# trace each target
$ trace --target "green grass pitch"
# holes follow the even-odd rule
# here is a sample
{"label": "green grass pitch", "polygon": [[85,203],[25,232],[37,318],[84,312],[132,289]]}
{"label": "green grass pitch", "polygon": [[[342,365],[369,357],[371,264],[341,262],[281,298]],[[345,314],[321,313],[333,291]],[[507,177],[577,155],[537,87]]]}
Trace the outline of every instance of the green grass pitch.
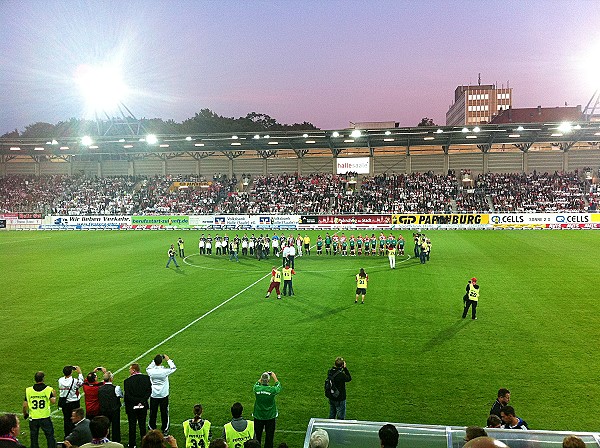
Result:
{"label": "green grass pitch", "polygon": [[[199,231],[73,231],[69,232],[0,232],[0,269],[2,281],[3,361],[0,371],[0,411],[20,412],[25,387],[32,385],[34,371],[45,370],[48,384],[55,386],[65,364],[80,364],[85,373],[100,364],[116,372],[115,384],[123,384],[128,363],[150,350],[139,362],[144,368],[156,353],[168,353],[179,368],[171,377],[171,432],[183,443],[181,421],[191,417],[194,403],[203,403],[204,417],[214,424],[213,436],[220,436],[221,426],[230,419],[230,404],[239,400],[245,407],[244,416],[250,418],[253,405],[252,386],[263,371],[274,370],[283,384],[275,442],[301,446],[309,417],[327,417],[328,405],[323,395],[323,381],[336,356],[344,356],[354,379],[348,386],[347,419],[453,425],[484,424],[498,388],[509,387],[517,414],[528,421],[532,428],[556,430],[596,430],[595,404],[600,397],[596,360],[600,322],[600,258],[596,253],[599,234],[593,231],[429,231],[433,243],[431,261],[423,266],[417,260],[398,257],[396,270],[390,271],[386,257],[337,257],[313,255],[296,260],[295,298],[264,299],[273,258],[261,261],[241,257],[240,263],[230,263],[226,257],[196,256]],[[480,280],[481,295],[477,321],[460,319],[465,282],[474,275]],[[187,259],[180,269],[165,269],[167,248],[181,236],[185,239]],[[354,305],[354,275],[364,266],[370,277],[366,305]],[[62,439],[61,411],[54,420],[58,440]],[[155,349],[151,349],[205,314],[202,318]],[[21,440],[29,446],[27,426]],[[123,422],[123,438],[126,442],[127,425]],[[409,240],[406,253],[413,253]],[[310,232],[313,242],[318,232]]]}

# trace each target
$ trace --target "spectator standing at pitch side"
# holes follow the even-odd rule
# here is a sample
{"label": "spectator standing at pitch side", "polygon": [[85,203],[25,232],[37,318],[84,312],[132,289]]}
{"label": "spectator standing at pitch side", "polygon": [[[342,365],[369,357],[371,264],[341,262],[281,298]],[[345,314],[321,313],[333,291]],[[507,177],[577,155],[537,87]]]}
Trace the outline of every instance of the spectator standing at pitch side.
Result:
{"label": "spectator standing at pitch side", "polygon": [[585,448],[586,446],[585,442],[580,438],[576,436],[568,436],[563,439],[562,444],[562,448]]}
{"label": "spectator standing at pitch side", "polygon": [[136,424],[139,428],[140,434],[140,438],[143,439],[147,431],[146,420],[149,406],[148,401],[152,392],[152,386],[149,376],[141,373],[139,364],[134,363],[129,367],[130,376],[124,382],[124,396],[125,408],[128,419],[129,435],[129,441],[128,448],[134,448],[136,445]]}
{"label": "spectator standing at pitch side", "polygon": [[[59,405],[62,411],[64,420],[63,423],[64,435],[65,437],[73,431],[74,424],[71,420],[73,410],[80,407],[80,399],[79,390],[82,386],[84,382],[84,378],[80,367],[71,365],[63,367],[63,372],[64,376],[58,379],[59,393]],[[72,374],[74,369],[78,374],[77,380],[74,378]]]}
{"label": "spectator standing at pitch side", "polygon": [[182,238],[180,237],[179,236],[177,243],[179,255],[180,258],[184,258],[184,242]]}
{"label": "spectator standing at pitch side", "polygon": [[478,304],[479,294],[479,286],[477,283],[477,278],[473,277],[470,282],[466,287],[467,297],[464,308],[462,316],[463,320],[466,317],[470,306],[471,308],[471,312],[472,320],[476,320],[476,309]]}
{"label": "spectator standing at pitch side", "polygon": [[83,384],[86,412],[86,417],[91,420],[96,416],[100,414],[100,403],[98,397],[99,388],[105,383],[97,381],[97,372],[107,373],[105,367],[97,367],[96,369],[88,374]]}
{"label": "spectator standing at pitch side", "polygon": [[[265,431],[265,442],[262,448],[273,448],[274,435],[278,413],[275,401],[275,396],[281,392],[282,386],[274,372],[264,372],[254,386],[253,389],[255,396],[255,402],[253,414],[254,419],[255,437],[259,442],[262,442],[262,436],[263,428]],[[272,387],[269,383],[271,378],[276,382]]]}
{"label": "spectator standing at pitch side", "polygon": [[[152,385],[152,392],[150,398],[150,413],[148,425],[150,429],[156,429],[157,414],[160,407],[161,421],[161,429],[164,435],[168,435],[170,423],[169,418],[169,376],[176,371],[176,367],[173,361],[165,354],[157,354],[146,370]],[[167,361],[168,367],[163,366],[163,361]]]}
{"label": "spectator standing at pitch side", "polygon": [[121,443],[120,419],[121,399],[123,397],[123,393],[120,387],[113,384],[114,375],[108,370],[104,375],[104,384],[98,389],[98,397],[100,404],[100,413],[108,418],[111,424],[111,430],[110,437],[112,441]]}
{"label": "spectator standing at pitch side", "polygon": [[341,357],[337,357],[335,360],[334,365],[328,372],[328,377],[331,378],[334,385],[339,392],[337,399],[329,399],[330,410],[328,419],[337,419],[344,420],[346,416],[346,401],[347,397],[346,392],[346,383],[352,380],[351,374],[350,373],[346,366],[346,361]]}
{"label": "spectator standing at pitch side", "polygon": [[51,404],[56,403],[56,396],[53,388],[44,384],[45,374],[39,370],[34,376],[35,384],[27,388],[25,392],[25,399],[23,403],[23,413],[24,419],[29,419],[30,437],[31,448],[39,448],[38,438],[40,428],[44,432],[47,442],[48,448],[56,448],[56,443],[53,425],[50,417],[51,411]]}

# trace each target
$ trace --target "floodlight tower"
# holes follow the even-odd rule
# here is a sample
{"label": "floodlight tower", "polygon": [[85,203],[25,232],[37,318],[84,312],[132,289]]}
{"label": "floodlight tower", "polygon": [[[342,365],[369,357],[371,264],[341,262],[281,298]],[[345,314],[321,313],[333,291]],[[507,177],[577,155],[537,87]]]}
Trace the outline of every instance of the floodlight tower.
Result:
{"label": "floodlight tower", "polygon": [[123,99],[127,94],[129,90],[122,80],[120,66],[116,64],[106,64],[96,67],[82,65],[77,68],[75,75],[75,79],[85,99],[89,115],[93,112],[96,122],[98,135],[104,136],[109,135],[139,135],[146,132],[143,125],[125,104]]}
{"label": "floodlight tower", "polygon": [[600,89],[596,89],[592,96],[588,102],[583,112],[583,114],[585,121],[600,121]]}
{"label": "floodlight tower", "polygon": [[141,121],[135,117],[131,111],[123,102],[119,102],[116,106],[117,116],[113,112],[112,116],[108,111],[104,110],[100,111],[106,119],[101,119],[96,111],[95,116],[98,134],[103,136],[114,135],[138,135],[147,133]]}

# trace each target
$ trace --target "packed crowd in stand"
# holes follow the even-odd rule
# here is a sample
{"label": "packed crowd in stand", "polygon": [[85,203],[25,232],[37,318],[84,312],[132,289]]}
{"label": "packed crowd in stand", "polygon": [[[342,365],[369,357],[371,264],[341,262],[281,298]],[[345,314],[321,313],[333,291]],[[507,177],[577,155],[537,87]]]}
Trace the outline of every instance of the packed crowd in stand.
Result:
{"label": "packed crowd in stand", "polygon": [[[468,185],[463,178],[450,171],[446,176],[432,173],[386,174],[359,177],[354,172],[346,175],[320,174],[301,175],[295,174],[273,174],[265,176],[242,175],[240,180],[235,176],[215,175],[211,181],[199,176],[131,176],[97,177],[54,175],[31,176],[11,175],[0,178],[0,212],[23,212],[64,215],[219,214],[357,214],[493,212],[555,212],[596,210],[600,192],[595,184],[577,171],[565,173],[487,173],[474,176]],[[193,185],[179,185],[178,182],[192,182]]]}

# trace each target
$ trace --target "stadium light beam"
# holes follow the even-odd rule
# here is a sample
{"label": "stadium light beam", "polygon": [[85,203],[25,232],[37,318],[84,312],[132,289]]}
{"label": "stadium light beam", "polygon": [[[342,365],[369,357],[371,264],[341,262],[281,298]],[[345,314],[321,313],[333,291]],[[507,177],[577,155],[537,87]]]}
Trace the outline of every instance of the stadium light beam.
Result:
{"label": "stadium light beam", "polygon": [[123,101],[128,92],[128,89],[122,78],[120,67],[116,64],[105,63],[105,64],[97,66],[86,64],[79,65],[76,69],[74,77],[77,85],[86,102],[86,106],[91,112],[98,113],[113,114],[118,108]]}

